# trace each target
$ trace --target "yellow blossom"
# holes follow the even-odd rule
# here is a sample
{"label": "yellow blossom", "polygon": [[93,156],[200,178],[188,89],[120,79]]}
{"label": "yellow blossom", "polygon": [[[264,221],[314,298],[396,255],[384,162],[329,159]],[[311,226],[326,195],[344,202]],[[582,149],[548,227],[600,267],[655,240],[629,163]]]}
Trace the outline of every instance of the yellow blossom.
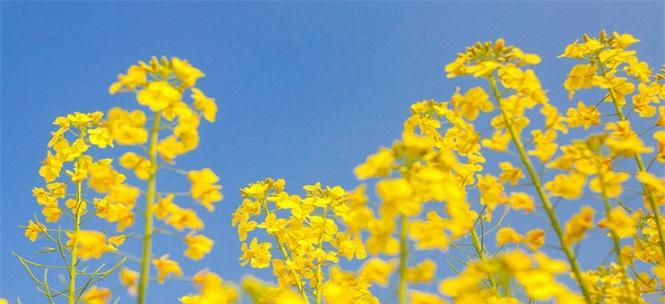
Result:
{"label": "yellow blossom", "polygon": [[500,247],[510,243],[517,244],[521,243],[523,241],[524,237],[515,231],[513,228],[509,227],[503,227],[498,230],[496,237],[497,246]]}
{"label": "yellow blossom", "polygon": [[498,164],[502,171],[499,177],[499,182],[509,182],[513,186],[517,185],[518,181],[523,178],[524,178],[524,174],[520,168],[513,167],[513,165],[509,162],[502,162]]}
{"label": "yellow blossom", "polygon": [[144,126],[147,119],[145,113],[139,110],[135,110],[131,112],[117,107],[115,107],[109,110],[105,124],[109,131],[114,141],[122,145],[134,145],[146,143],[148,139],[148,133]]}
{"label": "yellow blossom", "polygon": [[359,272],[360,273],[360,277],[370,282],[380,284],[378,285],[386,286],[393,271],[395,267],[395,263],[389,261],[385,261],[378,258],[372,258],[367,261],[361,268]]}
{"label": "yellow blossom", "polygon": [[157,82],[152,82],[146,87],[137,93],[137,99],[139,104],[147,106],[154,112],[160,111],[165,109],[171,105],[181,101],[181,93],[167,82],[163,81],[155,81]]}
{"label": "yellow blossom", "polygon": [[529,231],[528,231],[525,236],[524,243],[528,248],[534,251],[538,250],[545,242],[545,234],[544,230],[540,229],[534,229]]}
{"label": "yellow blossom", "polygon": [[599,193],[605,193],[603,194],[610,198],[615,198],[620,196],[623,191],[622,184],[624,182],[630,178],[629,174],[622,172],[605,171],[599,174],[601,174],[590,180],[589,186],[592,191]]}
{"label": "yellow blossom", "polygon": [[435,277],[436,273],[437,265],[432,259],[426,259],[418,264],[412,267],[407,268],[406,274],[406,278],[409,283],[418,284],[424,284],[428,283]]}
{"label": "yellow blossom", "polygon": [[586,231],[593,227],[593,217],[595,212],[594,209],[588,206],[583,206],[578,213],[572,216],[565,225],[564,236],[564,242],[568,245],[573,245],[585,238]]}
{"label": "yellow blossom", "polygon": [[592,126],[600,124],[601,120],[601,113],[594,107],[588,107],[581,101],[577,103],[577,108],[569,108],[566,114],[568,117],[568,123],[570,127],[574,128],[582,126],[586,129]]}
{"label": "yellow blossom", "polygon": [[575,173],[569,174],[560,174],[556,175],[552,181],[545,183],[545,189],[549,191],[556,196],[561,196],[565,198],[570,200],[578,198],[582,195],[583,189],[586,179],[583,174]]}
{"label": "yellow blossom", "polygon": [[270,249],[272,248],[272,244],[268,243],[259,243],[257,238],[253,238],[249,246],[244,242],[241,247],[242,252],[242,256],[240,258],[242,267],[250,263],[252,268],[265,268],[270,266],[271,256]]}
{"label": "yellow blossom", "polygon": [[623,207],[616,206],[618,207],[613,207],[607,216],[608,217],[603,219],[598,223],[599,227],[604,228],[608,228],[614,232],[620,238],[625,238],[634,236],[636,232],[636,222],[634,218],[625,213]]}
{"label": "yellow blossom", "polygon": [[183,276],[182,270],[179,264],[175,261],[169,259],[169,255],[164,255],[151,261],[157,270],[157,277],[159,284],[162,284],[167,276]]}
{"label": "yellow blossom", "polygon": [[46,231],[46,227],[42,224],[40,223],[36,223],[31,220],[30,220],[27,227],[25,229],[25,237],[34,242],[36,241],[40,234],[45,232]]}
{"label": "yellow blossom", "polygon": [[510,194],[508,199],[508,203],[512,209],[517,210],[523,210],[526,212],[531,212],[535,210],[535,204],[532,197],[526,193],[522,192],[514,192]]}
{"label": "yellow blossom", "polygon": [[67,246],[71,248],[74,244],[77,248],[77,256],[83,260],[86,260],[92,258],[99,259],[105,253],[115,251],[117,250],[113,245],[108,243],[107,239],[105,234],[101,232],[92,230],[81,230],[76,233],[68,232],[66,233],[68,237]]}
{"label": "yellow blossom", "polygon": [[109,302],[111,297],[111,291],[107,288],[101,288],[93,286],[81,297],[81,301],[85,304],[105,304]]}
{"label": "yellow blossom", "polygon": [[214,210],[213,203],[223,200],[223,196],[221,192],[222,185],[215,184],[220,181],[216,174],[208,168],[205,168],[201,170],[193,170],[189,172],[187,176],[191,183],[190,193],[192,197],[204,206],[210,211]]}
{"label": "yellow blossom", "polygon": [[210,122],[214,122],[217,112],[217,105],[214,99],[209,97],[205,96],[202,91],[196,88],[192,88],[192,96],[191,96],[194,101],[193,106],[198,110],[202,112],[205,119]]}
{"label": "yellow blossom", "polygon": [[121,285],[127,288],[130,295],[135,295],[137,291],[137,286],[139,275],[139,273],[128,268],[124,267],[120,270],[119,275],[119,279],[121,283]]}
{"label": "yellow blossom", "polygon": [[203,235],[196,235],[191,233],[186,236],[184,241],[187,246],[187,249],[184,254],[186,256],[193,260],[199,260],[211,251],[214,243],[214,241],[210,239]]}

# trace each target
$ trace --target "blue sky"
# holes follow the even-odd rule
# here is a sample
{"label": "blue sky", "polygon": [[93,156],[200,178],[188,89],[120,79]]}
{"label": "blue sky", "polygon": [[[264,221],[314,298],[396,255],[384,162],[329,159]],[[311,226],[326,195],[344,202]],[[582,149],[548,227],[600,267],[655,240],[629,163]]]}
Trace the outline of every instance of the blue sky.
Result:
{"label": "blue sky", "polygon": [[[43,183],[37,172],[56,116],[76,111],[106,110],[114,106],[135,107],[130,97],[108,96],[107,86],[131,64],[154,55],[176,56],[187,59],[208,75],[198,83],[207,95],[217,98],[220,108],[218,123],[202,125],[200,148],[177,163],[183,169],[210,167],[220,174],[226,197],[213,215],[206,215],[206,233],[218,242],[213,252],[202,263],[234,282],[250,269],[242,269],[237,261],[241,248],[230,225],[231,214],[239,202],[238,188],[265,177],[284,177],[290,190],[297,193],[302,185],[319,181],[351,188],[357,184],[352,168],[382,145],[388,145],[399,135],[410,104],[423,99],[447,99],[463,81],[445,79],[443,68],[458,52],[477,41],[504,37],[508,43],[541,55],[543,62],[536,69],[553,102],[559,105],[569,102],[561,85],[572,62],[556,58],[565,45],[585,32],[596,33],[602,29],[632,33],[643,41],[637,46],[643,59],[658,67],[663,61],[663,2],[523,2],[329,3],[276,3],[270,2],[226,3],[220,2],[90,3],[2,2],[2,152],[0,296],[14,299],[19,295],[27,304],[44,302],[34,291],[32,283],[10,252],[15,251],[31,256],[38,246],[25,239],[17,226],[25,224],[38,210],[30,189]],[[187,283],[172,283],[161,287],[151,286],[153,302],[173,303],[175,298],[192,289]],[[156,253],[183,250],[179,242],[158,241]],[[166,181],[159,185],[176,188],[184,181]],[[594,259],[593,246],[587,250],[585,259]],[[391,304],[390,292],[379,292]],[[197,268],[187,266],[190,273]]]}

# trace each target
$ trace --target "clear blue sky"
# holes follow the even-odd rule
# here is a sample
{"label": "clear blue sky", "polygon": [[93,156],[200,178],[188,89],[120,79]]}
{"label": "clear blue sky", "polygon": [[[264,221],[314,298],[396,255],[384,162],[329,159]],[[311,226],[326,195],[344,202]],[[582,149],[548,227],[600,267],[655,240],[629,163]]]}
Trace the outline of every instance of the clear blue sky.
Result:
{"label": "clear blue sky", "polygon": [[[212,167],[221,177],[226,196],[214,215],[206,216],[206,233],[217,241],[215,249],[203,262],[229,280],[237,280],[247,271],[238,265],[239,245],[229,220],[239,201],[238,189],[250,182],[270,176],[287,178],[289,190],[297,192],[302,184],[319,181],[351,188],[357,184],[351,169],[381,145],[389,145],[399,134],[410,103],[424,99],[447,99],[462,82],[444,79],[443,66],[465,47],[477,41],[504,37],[507,42],[541,55],[544,62],[536,68],[552,100],[559,105],[568,102],[561,84],[572,62],[556,58],[566,44],[585,32],[596,33],[601,29],[629,32],[642,40],[638,47],[643,58],[658,67],[663,61],[663,2],[640,2],[632,4],[611,1],[587,2],[523,2],[379,3],[217,3],[207,2],[177,3],[36,3],[2,2],[2,152],[0,296],[13,299],[20,295],[26,304],[45,302],[32,288],[33,284],[10,252],[15,251],[31,256],[37,247],[24,238],[17,226],[26,223],[38,210],[30,189],[43,183],[37,171],[56,116],[76,111],[106,110],[116,105],[135,106],[131,99],[107,95],[108,85],[129,65],[154,55],[178,56],[189,60],[208,75],[198,83],[207,94],[217,98],[220,108],[217,124],[203,124],[200,149],[179,161],[181,168]],[[151,289],[152,303],[175,303],[175,297],[192,289],[187,283],[172,283]],[[179,241],[157,243],[157,253],[183,249]],[[580,249],[585,259],[597,259],[592,246]],[[181,182],[171,182],[168,186],[178,187]],[[188,263],[187,272],[196,270]],[[393,302],[385,292],[386,303]],[[123,292],[123,302],[129,303]]]}

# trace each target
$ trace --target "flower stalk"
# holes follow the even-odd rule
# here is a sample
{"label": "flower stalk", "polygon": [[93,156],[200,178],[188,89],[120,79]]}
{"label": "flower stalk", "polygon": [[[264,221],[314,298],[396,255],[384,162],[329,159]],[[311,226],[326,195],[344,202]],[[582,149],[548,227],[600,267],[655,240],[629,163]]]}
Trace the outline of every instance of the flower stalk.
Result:
{"label": "flower stalk", "polygon": [[146,197],[145,215],[144,219],[143,248],[141,260],[140,275],[140,279],[138,289],[138,304],[142,304],[146,303],[147,291],[150,273],[150,264],[154,217],[153,212],[156,195],[156,175],[158,167],[157,164],[157,145],[159,138],[159,133],[161,117],[161,112],[156,112],[154,118],[153,125],[151,130],[150,139],[148,150],[150,165],[149,175],[147,184]]}
{"label": "flower stalk", "polygon": [[[660,250],[663,257],[665,257],[665,234],[663,226],[660,220],[661,219],[660,208],[653,195],[646,186],[647,185],[642,184],[643,192],[647,198],[650,207],[654,213],[656,227],[658,232]],[[622,110],[615,93],[612,87],[608,87],[608,92],[620,121],[628,121]],[[636,154],[634,158],[638,168],[638,172],[648,172],[645,166],[640,154]],[[607,78],[607,69],[597,53],[596,55],[596,59],[602,75],[605,78]]]}
{"label": "flower stalk", "polygon": [[502,105],[500,94],[494,75],[490,74],[487,78],[492,89],[492,93],[497,103],[512,141],[515,145],[521,160],[527,171],[541,203],[546,212],[551,225],[557,236],[561,247],[568,261],[575,278],[578,282],[581,291],[584,298],[587,303],[594,303],[591,296],[584,283],[581,270],[578,262],[573,251],[564,240],[563,230],[555,212],[549,197],[545,192],[538,174],[535,170],[520,138],[513,126],[510,118]]}
{"label": "flower stalk", "polygon": [[406,304],[407,302],[406,296],[407,292],[408,283],[406,278],[408,251],[407,228],[407,218],[405,215],[401,215],[400,220],[400,232],[399,236],[400,244],[399,272],[399,277],[398,288],[397,292],[399,304]]}
{"label": "flower stalk", "polygon": [[[73,210],[74,224],[74,228],[72,240],[71,258],[69,267],[68,302],[70,304],[74,304],[77,302],[76,291],[77,269],[77,255],[78,251],[77,247],[77,235],[79,231],[80,227],[80,222],[81,214],[80,210],[82,203],[82,181],[78,180],[76,183],[77,187],[76,202],[75,208]],[[48,287],[45,289],[48,290]]]}

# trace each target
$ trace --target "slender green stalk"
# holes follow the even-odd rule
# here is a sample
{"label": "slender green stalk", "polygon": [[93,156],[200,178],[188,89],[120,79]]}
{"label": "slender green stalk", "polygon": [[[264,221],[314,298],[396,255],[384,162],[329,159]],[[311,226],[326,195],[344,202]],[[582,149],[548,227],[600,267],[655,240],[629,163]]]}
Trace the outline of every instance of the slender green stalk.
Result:
{"label": "slender green stalk", "polygon": [[551,225],[557,236],[562,250],[563,250],[581,290],[583,297],[587,303],[594,303],[591,296],[584,283],[580,267],[573,251],[564,240],[563,230],[557,216],[549,197],[545,192],[539,176],[534,168],[522,142],[520,137],[514,128],[511,119],[506,112],[501,103],[500,94],[493,74],[487,78],[493,91],[493,95],[497,102],[506,126],[511,136],[513,142],[518,150],[521,161],[526,168],[543,207],[545,209]]}
{"label": "slender green stalk", "polygon": [[398,304],[407,304],[407,291],[408,283],[406,278],[408,251],[407,228],[407,218],[405,215],[401,215],[400,220],[400,232],[399,236],[400,246],[399,269],[399,278],[397,294],[398,296]]}
{"label": "slender green stalk", "polygon": [[76,293],[77,267],[77,254],[78,250],[77,241],[78,234],[80,227],[80,219],[81,217],[80,210],[82,203],[82,181],[77,181],[76,186],[77,184],[76,204],[73,210],[74,220],[74,230],[72,238],[73,242],[72,241],[71,258],[69,268],[68,301],[69,304],[74,304],[77,302]]}
{"label": "slender green stalk", "polygon": [[138,289],[138,304],[142,304],[146,303],[147,290],[150,276],[150,265],[154,217],[153,212],[156,195],[156,175],[158,167],[157,164],[157,145],[159,138],[159,132],[161,117],[161,112],[156,112],[154,117],[153,126],[152,126],[148,151],[150,163],[150,168],[146,192],[146,201],[144,222],[143,245],[140,272],[140,279]]}
{"label": "slender green stalk", "polygon": [[[482,262],[486,262],[488,260],[487,259],[484,252],[482,244],[480,242],[478,235],[475,230],[476,229],[472,229],[471,232],[472,239],[474,247],[478,256]],[[488,278],[490,285],[490,287],[494,289],[496,287],[496,283],[492,275],[488,273]]]}
{"label": "slender green stalk", "polygon": [[[642,183],[643,191],[649,202],[649,207],[653,210],[655,218],[655,222],[659,238],[659,246],[663,257],[665,257],[665,234],[663,226],[660,220],[661,219],[660,208],[653,195],[646,186]],[[628,121],[627,117],[624,115],[613,88],[609,87],[608,91],[616,111],[616,113],[620,121]],[[640,154],[636,154],[634,158],[640,172],[648,172],[646,169]],[[607,77],[607,71],[598,54],[596,54],[597,62],[603,77]]]}
{"label": "slender green stalk", "polygon": [[[598,176],[601,186],[601,194],[603,202],[606,215],[608,222],[612,223],[611,210],[611,205],[607,193],[605,182],[604,175],[600,161],[597,160]],[[613,243],[613,249],[616,253],[617,261],[620,265],[621,271],[626,281],[627,287],[629,283],[629,278],[625,261],[621,256],[620,239],[618,235],[614,230],[610,228],[609,230]]]}

